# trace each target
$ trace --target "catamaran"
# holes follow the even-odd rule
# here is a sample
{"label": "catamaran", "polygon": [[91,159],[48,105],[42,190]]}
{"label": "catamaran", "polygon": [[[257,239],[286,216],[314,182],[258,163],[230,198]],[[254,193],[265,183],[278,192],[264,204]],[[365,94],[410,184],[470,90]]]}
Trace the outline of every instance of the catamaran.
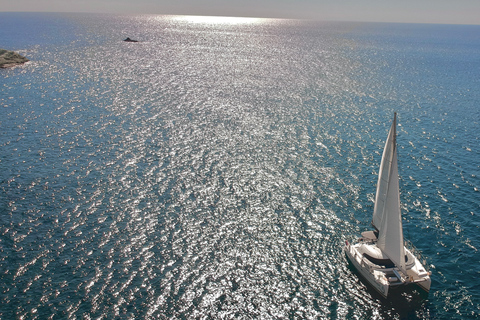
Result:
{"label": "catamaran", "polygon": [[400,206],[398,166],[397,161],[396,128],[396,112],[394,117],[383,152],[378,178],[372,223],[375,230],[363,232],[357,243],[351,244],[347,241],[344,249],[347,257],[352,264],[374,289],[386,298],[391,288],[409,285],[416,285],[427,292],[430,290],[431,282],[430,274],[411,250],[405,247]]}

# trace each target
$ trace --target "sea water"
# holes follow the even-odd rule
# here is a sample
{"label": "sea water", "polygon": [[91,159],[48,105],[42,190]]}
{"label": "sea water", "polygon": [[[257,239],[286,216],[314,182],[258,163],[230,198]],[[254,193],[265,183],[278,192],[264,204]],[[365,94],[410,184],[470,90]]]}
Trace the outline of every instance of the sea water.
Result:
{"label": "sea water", "polygon": [[[480,317],[480,140],[480,26],[317,22],[308,21],[143,15],[41,14],[0,13],[0,47],[22,53],[32,62],[0,73],[0,319],[109,319],[194,318],[323,319],[462,319]],[[343,244],[369,229],[380,157],[394,111],[398,113],[399,170],[404,234],[423,254],[433,279],[428,297],[410,291],[394,301],[381,299],[350,269],[343,252]],[[122,42],[126,36],[140,41],[136,43]]]}

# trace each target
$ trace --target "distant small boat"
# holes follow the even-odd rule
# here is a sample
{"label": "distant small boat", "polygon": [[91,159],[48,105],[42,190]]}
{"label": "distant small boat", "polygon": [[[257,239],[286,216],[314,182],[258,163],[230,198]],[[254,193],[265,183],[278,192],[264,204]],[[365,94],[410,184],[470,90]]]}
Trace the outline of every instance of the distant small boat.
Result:
{"label": "distant small boat", "polygon": [[124,40],[122,41],[129,42],[139,42],[136,40],[132,40],[132,39],[128,37]]}
{"label": "distant small boat", "polygon": [[401,214],[400,209],[399,185],[396,138],[396,112],[393,121],[384,149],[380,166],[372,224],[376,230],[363,232],[357,243],[351,244],[347,241],[344,249],[347,257],[352,264],[374,289],[386,298],[389,293],[389,289],[395,287],[416,285],[427,292],[430,290],[431,283],[430,272],[427,271],[413,252],[405,247]]}

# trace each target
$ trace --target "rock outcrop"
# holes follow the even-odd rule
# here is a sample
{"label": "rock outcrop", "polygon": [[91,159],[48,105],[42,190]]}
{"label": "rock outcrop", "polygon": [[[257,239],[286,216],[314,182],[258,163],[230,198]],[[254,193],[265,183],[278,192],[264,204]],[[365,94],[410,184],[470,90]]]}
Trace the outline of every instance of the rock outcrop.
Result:
{"label": "rock outcrop", "polygon": [[22,64],[30,60],[28,60],[28,59],[15,52],[2,49],[0,49],[0,68],[5,68],[14,66]]}

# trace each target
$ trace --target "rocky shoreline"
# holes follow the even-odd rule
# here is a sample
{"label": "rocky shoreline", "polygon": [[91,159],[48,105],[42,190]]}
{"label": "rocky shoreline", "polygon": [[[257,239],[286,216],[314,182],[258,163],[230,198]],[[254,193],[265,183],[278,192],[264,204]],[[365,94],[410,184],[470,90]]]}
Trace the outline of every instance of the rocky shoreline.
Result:
{"label": "rocky shoreline", "polygon": [[28,59],[15,52],[2,49],[0,49],[0,68],[6,68],[11,67],[22,64],[29,61]]}

